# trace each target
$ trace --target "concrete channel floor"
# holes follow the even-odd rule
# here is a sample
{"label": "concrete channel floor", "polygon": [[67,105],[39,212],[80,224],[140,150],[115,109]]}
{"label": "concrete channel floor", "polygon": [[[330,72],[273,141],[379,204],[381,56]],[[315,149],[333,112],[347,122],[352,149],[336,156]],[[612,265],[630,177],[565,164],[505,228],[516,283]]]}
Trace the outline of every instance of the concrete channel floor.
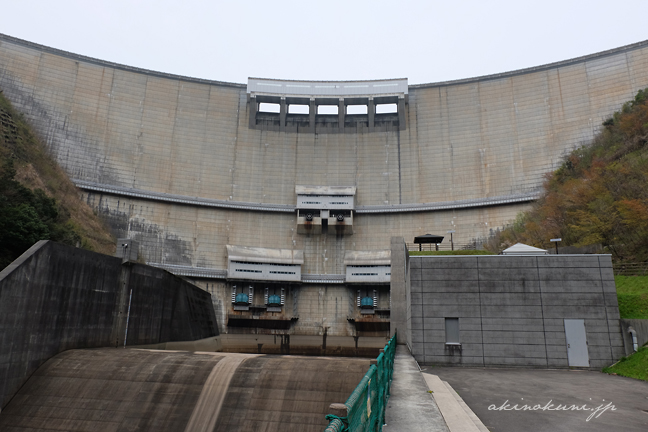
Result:
{"label": "concrete channel floor", "polygon": [[[644,432],[648,431],[648,383],[624,377],[607,375],[600,372],[579,370],[511,369],[448,367],[423,367],[423,372],[434,374],[451,385],[471,409],[492,432],[562,432],[591,432]],[[574,405],[587,410],[556,410],[560,404],[570,407]],[[512,408],[517,404],[519,408],[526,404],[534,410],[516,410]]]}
{"label": "concrete channel floor", "polygon": [[386,425],[382,429],[387,432],[417,432],[421,431],[442,432],[480,432],[470,415],[470,409],[468,413],[452,389],[435,376],[431,375],[424,376],[405,345],[397,345],[391,393],[386,409]]}

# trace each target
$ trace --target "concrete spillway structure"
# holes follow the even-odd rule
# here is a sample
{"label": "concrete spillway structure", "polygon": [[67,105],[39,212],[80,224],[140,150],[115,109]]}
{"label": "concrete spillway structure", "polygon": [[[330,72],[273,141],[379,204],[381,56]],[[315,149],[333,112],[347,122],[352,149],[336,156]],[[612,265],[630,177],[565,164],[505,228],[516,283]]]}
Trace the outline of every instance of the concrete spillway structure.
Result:
{"label": "concrete spillway structure", "polygon": [[94,350],[73,350],[57,355],[41,367],[21,389],[0,415],[0,431],[64,430],[73,431],[111,431],[128,430],[163,431],[279,431],[292,430],[320,432],[326,428],[330,404],[345,401],[370,367],[370,359],[313,358],[236,354],[172,352],[107,348]]}
{"label": "concrete spillway structure", "polygon": [[[82,190],[87,201],[109,219],[112,228],[118,235],[139,241],[141,257],[149,263],[192,278],[212,293],[220,327],[226,331],[245,331],[228,325],[231,317],[266,317],[265,324],[249,330],[299,334],[357,335],[383,332],[389,311],[388,275],[381,252],[389,248],[391,236],[413,237],[428,232],[443,233],[453,229],[455,242],[466,243],[483,238],[512,219],[538,195],[544,174],[559,165],[566,151],[591,140],[602,121],[648,84],[648,42],[536,68],[459,81],[408,86],[406,80],[342,82],[312,82],[250,79],[248,86],[164,74],[88,58],[0,35],[0,89],[35,126],[57,159]],[[362,314],[361,299],[372,298],[374,315]],[[248,296],[248,310],[234,308],[241,295]],[[281,297],[272,313],[267,298]],[[236,260],[228,256],[228,250],[237,250]],[[354,106],[365,107],[357,115]]]}

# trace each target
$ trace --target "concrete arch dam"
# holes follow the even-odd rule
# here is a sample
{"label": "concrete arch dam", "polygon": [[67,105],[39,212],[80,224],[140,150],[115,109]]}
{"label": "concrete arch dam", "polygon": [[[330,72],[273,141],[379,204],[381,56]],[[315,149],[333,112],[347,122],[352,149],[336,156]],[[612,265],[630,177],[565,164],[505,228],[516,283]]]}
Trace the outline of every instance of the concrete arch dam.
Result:
{"label": "concrete arch dam", "polygon": [[214,353],[202,353],[108,348],[88,350],[70,350],[53,357],[36,371],[0,414],[0,431],[58,430],[77,431],[216,431],[279,431],[292,430],[320,432],[326,428],[325,416],[331,403],[344,402],[370,367],[369,359],[353,359]]}
{"label": "concrete arch dam", "polygon": [[[83,189],[88,202],[108,217],[117,236],[139,240],[145,262],[214,271],[227,269],[226,245],[304,250],[303,274],[343,275],[345,252],[386,249],[392,236],[413,237],[424,233],[454,230],[455,242],[465,244],[508,222],[537,196],[544,174],[560,165],[565,152],[590,140],[605,119],[648,84],[648,41],[557,63],[522,70],[462,80],[407,86],[407,79],[358,82],[307,82],[250,79],[248,85],[183,77],[111,63],[0,35],[0,89],[31,121],[65,170]],[[300,185],[355,187],[353,233],[337,236],[298,234],[296,188]],[[335,102],[338,115],[320,116],[315,108],[307,114],[291,114],[290,105],[330,106]],[[356,103],[370,107],[368,114],[346,115],[345,110]],[[279,114],[257,112],[265,102],[284,107]],[[381,103],[398,106],[395,114],[381,114],[373,108]]]}
{"label": "concrete arch dam", "polygon": [[[408,86],[407,78],[366,81],[313,82],[249,78],[247,85],[178,76],[111,63],[0,35],[0,88],[17,109],[24,113],[65,171],[81,189],[84,199],[106,219],[116,237],[136,241],[142,261],[184,277],[211,293],[218,327],[225,333],[342,336],[385,336],[391,311],[389,289],[391,270],[385,252],[394,236],[410,239],[425,233],[452,234],[457,245],[478,244],[513,219],[539,196],[544,174],[560,166],[567,151],[591,141],[603,122],[648,84],[648,41],[542,66],[476,78]],[[379,110],[380,106],[396,107],[390,113]],[[352,107],[364,108],[364,113],[356,114]]]}

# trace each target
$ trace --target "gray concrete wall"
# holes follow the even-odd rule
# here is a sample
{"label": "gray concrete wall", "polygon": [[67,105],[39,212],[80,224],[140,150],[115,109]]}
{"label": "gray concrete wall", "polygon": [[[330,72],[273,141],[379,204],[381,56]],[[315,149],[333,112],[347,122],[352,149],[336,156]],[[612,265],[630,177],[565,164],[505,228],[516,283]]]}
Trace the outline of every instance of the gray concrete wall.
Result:
{"label": "gray concrete wall", "polygon": [[218,331],[209,293],[163,270],[139,264],[123,263],[120,259],[47,241],[40,241],[0,273],[0,407],[4,406],[25,381],[43,362],[60,352],[75,348],[112,347],[124,345],[126,322],[128,317],[127,346],[171,341],[194,340],[218,335]]}
{"label": "gray concrete wall", "polygon": [[391,296],[390,327],[390,337],[397,333],[397,344],[403,344],[407,343],[411,348],[412,311],[410,277],[410,264],[409,253],[402,237],[392,237],[391,242],[391,275],[390,292]]}
{"label": "gray concrete wall", "polygon": [[635,330],[636,334],[638,347],[642,346],[648,342],[648,319],[621,319],[620,321],[623,332],[623,335],[625,347],[625,356],[631,355],[634,351],[634,347],[631,334],[628,330],[631,326]]}
{"label": "gray concrete wall", "polygon": [[[601,368],[619,359],[624,353],[615,288],[610,255],[577,255],[523,257],[503,256],[435,256],[411,257],[412,325],[412,350],[415,357],[422,364],[451,364],[477,366],[511,366],[568,367],[564,319],[584,319],[591,368]],[[459,318],[461,347],[446,345],[445,318]]]}

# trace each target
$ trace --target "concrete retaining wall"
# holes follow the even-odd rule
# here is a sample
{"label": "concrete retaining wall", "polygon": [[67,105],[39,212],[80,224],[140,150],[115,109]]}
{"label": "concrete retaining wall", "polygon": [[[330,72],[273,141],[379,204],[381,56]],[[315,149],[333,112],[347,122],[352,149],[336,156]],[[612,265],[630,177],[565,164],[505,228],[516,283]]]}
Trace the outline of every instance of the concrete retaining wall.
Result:
{"label": "concrete retaining wall", "polygon": [[628,329],[632,328],[636,333],[638,348],[648,343],[648,319],[621,319],[620,321],[623,332],[625,347],[625,356],[631,355],[634,351],[634,347],[632,337]]}
{"label": "concrete retaining wall", "polygon": [[[411,264],[412,351],[419,364],[450,364],[480,366],[510,366],[569,367],[564,319],[584,319],[590,368],[601,368],[614,362],[624,355],[624,347],[619,320],[618,306],[610,256],[606,255],[522,256],[434,256],[410,257]],[[446,344],[446,318],[459,318],[459,346]]]}
{"label": "concrete retaining wall", "polygon": [[5,405],[24,382],[43,362],[60,352],[75,348],[123,346],[126,335],[126,321],[128,316],[127,345],[135,345],[184,340],[195,340],[217,335],[218,331],[209,293],[165,271],[139,264],[123,263],[120,259],[47,241],[40,241],[0,273],[0,407]]}

